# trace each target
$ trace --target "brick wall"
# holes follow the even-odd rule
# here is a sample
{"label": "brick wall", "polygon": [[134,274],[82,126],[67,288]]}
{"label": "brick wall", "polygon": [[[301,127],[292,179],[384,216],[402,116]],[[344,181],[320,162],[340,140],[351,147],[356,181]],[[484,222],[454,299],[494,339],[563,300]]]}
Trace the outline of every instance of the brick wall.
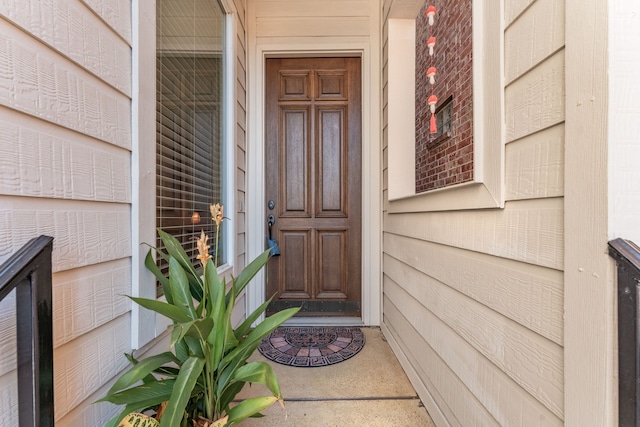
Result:
{"label": "brick wall", "polygon": [[443,1],[437,0],[432,3],[437,9],[434,25],[431,30],[437,41],[434,51],[433,65],[438,70],[435,77],[434,94],[439,98],[438,106],[451,96],[453,101],[452,130],[450,137],[435,138],[429,131],[430,114],[427,99],[431,93],[431,87],[426,76],[426,72],[431,63],[426,42],[430,35],[425,11],[427,4],[423,7],[416,20],[416,192],[422,192],[473,180],[473,169],[472,42],[472,0]]}

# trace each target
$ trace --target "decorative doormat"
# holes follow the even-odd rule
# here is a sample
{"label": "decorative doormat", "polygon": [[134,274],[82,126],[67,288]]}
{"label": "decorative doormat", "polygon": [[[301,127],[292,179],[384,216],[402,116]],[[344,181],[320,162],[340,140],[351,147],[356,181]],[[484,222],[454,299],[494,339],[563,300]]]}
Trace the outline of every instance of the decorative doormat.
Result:
{"label": "decorative doormat", "polygon": [[362,349],[365,343],[365,337],[360,328],[354,327],[279,327],[268,336],[264,338],[259,348],[260,353],[268,359],[280,364],[298,367],[319,367],[339,363],[352,357]]}

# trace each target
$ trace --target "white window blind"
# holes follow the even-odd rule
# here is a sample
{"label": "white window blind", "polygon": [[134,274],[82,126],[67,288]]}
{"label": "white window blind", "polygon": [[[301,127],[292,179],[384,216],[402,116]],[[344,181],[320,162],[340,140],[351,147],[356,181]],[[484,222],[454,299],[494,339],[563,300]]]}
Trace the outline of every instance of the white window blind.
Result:
{"label": "white window blind", "polygon": [[[157,0],[157,64],[156,135],[157,139],[156,162],[157,183],[156,210],[158,227],[177,238],[194,261],[197,254],[194,237],[204,230],[210,237],[212,256],[215,249],[215,233],[208,207],[213,203],[222,203],[223,143],[223,116],[222,111],[223,99],[224,59],[223,55],[224,37],[224,14],[220,5],[214,0]],[[222,246],[218,251],[219,264],[226,260]],[[166,270],[167,266],[165,261],[158,259],[159,267]],[[157,245],[162,249],[159,239]]]}

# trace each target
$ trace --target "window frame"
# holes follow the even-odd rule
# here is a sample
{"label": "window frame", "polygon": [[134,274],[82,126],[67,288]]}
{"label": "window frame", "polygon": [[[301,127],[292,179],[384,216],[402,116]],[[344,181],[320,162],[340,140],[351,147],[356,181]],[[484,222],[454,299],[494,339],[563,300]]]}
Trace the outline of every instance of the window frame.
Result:
{"label": "window frame", "polygon": [[[131,248],[132,296],[156,299],[156,279],[143,264],[150,245],[155,247],[156,231],[156,105],[156,0],[132,0],[132,7],[132,164],[132,199]],[[234,64],[235,50],[234,41],[236,8],[231,0],[218,0],[224,14],[223,94],[222,165],[222,201],[225,205],[225,217],[233,219],[234,205],[233,194],[236,187],[234,169],[235,162],[234,137],[235,130],[234,95]],[[169,320],[150,311],[143,309],[136,304],[131,304],[131,345],[133,349],[140,349],[165,332]],[[231,225],[225,228],[222,235],[226,249],[226,262],[218,267],[219,274],[224,274],[232,270],[235,257],[235,227]]]}
{"label": "window frame", "polygon": [[387,153],[388,157],[387,212],[392,213],[497,208],[504,208],[503,178],[504,174],[504,80],[502,73],[504,61],[503,4],[498,0],[473,0],[473,57],[480,60],[473,60],[474,164],[473,181],[419,193],[415,192],[415,170],[406,166],[410,164],[415,165],[415,36],[416,16],[422,5],[423,1],[413,1],[409,8],[406,2],[394,2],[389,13],[388,23],[388,80],[387,84],[388,104]]}

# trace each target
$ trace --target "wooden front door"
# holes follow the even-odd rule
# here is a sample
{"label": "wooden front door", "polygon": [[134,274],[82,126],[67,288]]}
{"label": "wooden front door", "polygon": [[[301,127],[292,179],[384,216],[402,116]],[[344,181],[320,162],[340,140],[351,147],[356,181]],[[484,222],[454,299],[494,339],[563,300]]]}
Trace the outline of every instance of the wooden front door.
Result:
{"label": "wooden front door", "polygon": [[267,268],[267,298],[276,295],[266,314],[271,314],[288,307],[301,306],[300,316],[361,316],[361,58],[288,58],[266,60],[266,196],[265,222],[273,214],[272,236],[279,242],[281,255],[272,257]]}

